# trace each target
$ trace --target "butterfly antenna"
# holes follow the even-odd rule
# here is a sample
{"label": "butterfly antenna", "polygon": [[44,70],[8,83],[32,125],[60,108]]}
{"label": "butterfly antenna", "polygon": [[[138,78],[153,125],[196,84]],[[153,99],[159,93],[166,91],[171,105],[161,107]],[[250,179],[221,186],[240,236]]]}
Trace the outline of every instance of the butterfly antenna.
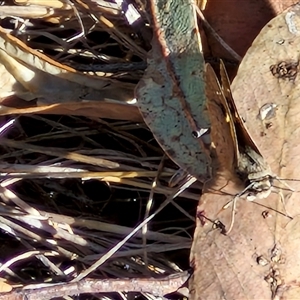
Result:
{"label": "butterfly antenna", "polygon": [[276,176],[277,177],[273,177],[280,182],[282,184],[287,187],[290,191],[295,192],[295,189],[294,189],[288,185],[285,181]]}

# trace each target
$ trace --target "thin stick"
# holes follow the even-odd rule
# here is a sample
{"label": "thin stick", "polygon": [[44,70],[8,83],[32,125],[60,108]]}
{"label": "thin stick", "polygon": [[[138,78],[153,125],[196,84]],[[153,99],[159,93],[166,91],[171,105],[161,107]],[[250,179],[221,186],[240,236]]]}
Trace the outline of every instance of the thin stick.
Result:
{"label": "thin stick", "polygon": [[87,293],[99,293],[132,291],[135,292],[147,292],[158,296],[162,296],[175,291],[183,285],[189,276],[188,272],[183,272],[159,279],[150,278],[130,279],[85,279],[79,282],[72,282],[56,284],[37,284],[28,286],[22,289],[15,289],[8,293],[0,294],[0,300],[37,300],[35,299],[46,300],[58,297],[63,297]]}
{"label": "thin stick", "polygon": [[217,33],[208,22],[200,9],[199,9],[196,4],[195,6],[197,13],[202,21],[203,21],[203,23],[206,28],[212,35],[220,44],[237,62],[241,62],[242,58],[242,57],[237,54],[219,35]]}

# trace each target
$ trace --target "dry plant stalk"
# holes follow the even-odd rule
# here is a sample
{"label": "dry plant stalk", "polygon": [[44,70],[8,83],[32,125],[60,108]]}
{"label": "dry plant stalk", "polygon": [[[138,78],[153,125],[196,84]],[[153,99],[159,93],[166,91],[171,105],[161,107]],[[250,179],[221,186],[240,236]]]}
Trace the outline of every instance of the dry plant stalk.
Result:
{"label": "dry plant stalk", "polygon": [[21,300],[25,299],[30,300],[47,300],[51,298],[69,296],[88,293],[128,292],[126,291],[137,292],[150,293],[154,295],[161,296],[175,291],[181,287],[187,280],[190,275],[186,272],[174,275],[160,279],[153,279],[149,278],[139,279],[83,279],[82,281],[73,283],[48,284],[34,285],[25,289],[16,289],[9,293],[0,294],[0,300]]}

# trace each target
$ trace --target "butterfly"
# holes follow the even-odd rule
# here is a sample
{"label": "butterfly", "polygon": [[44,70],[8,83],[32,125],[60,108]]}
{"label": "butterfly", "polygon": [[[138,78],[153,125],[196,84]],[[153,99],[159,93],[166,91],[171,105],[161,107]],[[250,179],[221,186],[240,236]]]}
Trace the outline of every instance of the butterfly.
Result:
{"label": "butterfly", "polygon": [[[266,198],[270,195],[272,187],[272,182],[274,178],[278,179],[272,172],[271,168],[264,159],[258,148],[248,132],[241,117],[238,112],[231,93],[229,79],[223,62],[221,60],[220,65],[221,85],[210,63],[206,65],[206,92],[207,100],[212,126],[212,142],[218,144],[213,146],[217,152],[216,155],[219,166],[223,171],[227,169],[231,174],[236,175],[245,183],[245,188],[227,204],[232,203],[232,219],[229,228],[226,232],[227,235],[233,227],[236,202],[239,197],[246,195],[247,200],[252,201],[257,198],[261,199]],[[226,124],[219,121],[222,118],[226,120]]]}

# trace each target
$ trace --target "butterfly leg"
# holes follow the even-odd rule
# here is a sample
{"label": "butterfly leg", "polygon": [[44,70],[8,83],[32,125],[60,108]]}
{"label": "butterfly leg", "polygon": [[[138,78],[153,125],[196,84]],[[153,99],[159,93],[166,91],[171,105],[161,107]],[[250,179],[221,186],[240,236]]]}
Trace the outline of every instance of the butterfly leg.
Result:
{"label": "butterfly leg", "polygon": [[287,187],[290,191],[295,192],[295,189],[294,189],[287,184],[284,180],[282,180],[276,176],[276,177],[273,178],[277,180],[280,182],[280,183]]}
{"label": "butterfly leg", "polygon": [[235,217],[236,205],[237,201],[241,196],[245,194],[245,192],[253,187],[254,183],[253,182],[249,185],[242,191],[233,198],[233,199],[226,203],[218,213],[218,214],[222,211],[226,209],[232,204],[231,221],[229,227],[229,229],[224,231],[224,234],[227,235],[230,233],[233,227],[235,221]]}
{"label": "butterfly leg", "polygon": [[289,216],[287,212],[285,202],[285,198],[281,190],[280,189],[279,193],[283,207],[285,216],[289,217],[287,216]]}
{"label": "butterfly leg", "polygon": [[232,201],[231,200],[232,204],[231,221],[228,230],[225,230],[224,234],[227,235],[230,233],[233,227],[235,219],[236,204],[239,197],[239,195],[237,195],[237,197],[236,195]]}

